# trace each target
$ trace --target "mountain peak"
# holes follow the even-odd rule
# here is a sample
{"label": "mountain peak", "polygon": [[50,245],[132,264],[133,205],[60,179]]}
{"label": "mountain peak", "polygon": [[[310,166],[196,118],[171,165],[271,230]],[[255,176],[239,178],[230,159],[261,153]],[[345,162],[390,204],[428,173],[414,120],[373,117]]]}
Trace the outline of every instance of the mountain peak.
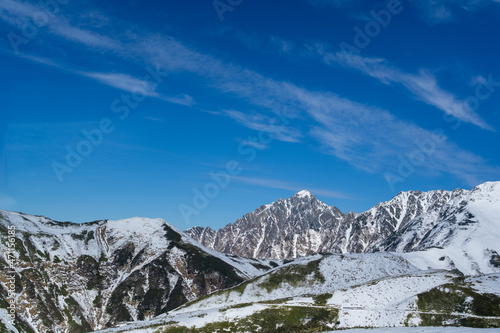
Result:
{"label": "mountain peak", "polygon": [[303,190],[298,192],[292,197],[306,198],[313,197],[313,195],[307,190]]}
{"label": "mountain peak", "polygon": [[482,191],[491,192],[500,191],[500,181],[489,181],[475,187],[472,191]]}
{"label": "mountain peak", "polygon": [[[401,192],[390,200],[380,203],[364,212],[344,214],[337,208],[323,203],[307,190],[300,191],[286,200],[281,199],[244,216],[236,222],[214,232],[188,232],[188,234],[210,248],[223,252],[253,258],[281,259],[302,256],[320,252],[338,253],[387,251],[404,252],[424,250],[433,247],[443,247],[462,238],[454,234],[468,232],[467,225],[475,226],[479,222],[490,230],[497,230],[499,211],[496,207],[500,201],[500,182],[489,182],[478,186],[471,191],[463,190],[446,191],[438,190],[425,192],[417,191]],[[499,253],[492,240],[488,245],[489,250]],[[486,262],[482,271],[488,271],[492,266]],[[489,231],[484,234],[491,234],[495,232]],[[499,238],[494,234],[493,239]]]}

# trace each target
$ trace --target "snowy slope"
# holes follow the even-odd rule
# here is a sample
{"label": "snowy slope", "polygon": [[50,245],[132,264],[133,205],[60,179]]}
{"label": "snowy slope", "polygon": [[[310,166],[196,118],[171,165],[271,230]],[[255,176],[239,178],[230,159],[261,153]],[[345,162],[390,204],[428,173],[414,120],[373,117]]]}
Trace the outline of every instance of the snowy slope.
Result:
{"label": "snowy slope", "polygon": [[390,328],[368,329],[353,329],[346,332],[351,333],[408,333],[495,333],[500,332],[500,329],[493,328],[491,329],[478,328],[456,327],[399,327],[395,328]]}
{"label": "snowy slope", "polygon": [[[268,262],[242,258],[219,253],[204,247],[161,219],[133,218],[115,221],[99,221],[82,224],[53,221],[45,217],[5,211],[0,211],[0,267],[6,271],[8,259],[6,254],[8,227],[15,227],[16,247],[14,253],[17,261],[14,265],[20,290],[15,293],[19,319],[37,332],[45,332],[49,327],[55,332],[67,332],[73,324],[87,331],[120,321],[148,319],[172,309],[188,301],[216,290],[233,286],[270,269]],[[0,277],[1,302],[6,295],[7,285],[6,275]],[[7,321],[0,310],[0,318],[5,325]]]}
{"label": "snowy slope", "polygon": [[[233,290],[221,291],[212,295],[208,298],[200,300],[188,307],[178,309],[179,313],[186,309],[191,310],[206,309],[219,306],[230,306],[243,303],[266,301],[310,294],[321,294],[362,284],[373,280],[417,272],[417,268],[398,256],[387,253],[376,253],[374,254],[355,254],[322,256],[318,255],[301,258],[245,283]],[[270,277],[274,282],[267,288]],[[299,269],[306,266],[305,270]]]}
{"label": "snowy slope", "polygon": [[456,191],[445,205],[421,215],[406,226],[401,235],[388,249],[392,251],[403,252],[428,250],[423,253],[404,253],[405,257],[420,268],[432,267],[455,268],[467,275],[488,274],[500,271],[500,206],[500,182],[490,182],[481,185],[470,191]]}
{"label": "snowy slope", "polygon": [[[243,332],[252,321],[259,323],[259,318],[265,318],[268,322],[276,321],[276,325],[286,325],[281,316],[293,313],[295,323],[317,324],[318,330],[325,328],[345,329],[360,327],[398,327],[428,325],[429,320],[453,326],[470,323],[469,318],[474,320],[473,325],[500,325],[500,298],[491,300],[489,313],[478,315],[473,302],[483,302],[484,295],[498,292],[500,274],[466,278],[462,278],[450,272],[440,270],[420,271],[397,254],[378,253],[370,254],[315,256],[300,259],[228,290],[219,291],[188,304],[148,322],[139,322],[102,332],[160,332],[162,327],[186,327],[185,332],[199,332],[186,329],[193,326],[205,331],[219,327],[231,327],[231,331]],[[314,314],[330,312],[331,316],[315,322],[314,316],[307,318],[308,310]],[[441,308],[442,295],[448,295],[450,309]],[[430,304],[429,296],[438,291],[440,296]],[[461,332],[458,328],[449,332]],[[419,328],[422,333],[425,328]]]}

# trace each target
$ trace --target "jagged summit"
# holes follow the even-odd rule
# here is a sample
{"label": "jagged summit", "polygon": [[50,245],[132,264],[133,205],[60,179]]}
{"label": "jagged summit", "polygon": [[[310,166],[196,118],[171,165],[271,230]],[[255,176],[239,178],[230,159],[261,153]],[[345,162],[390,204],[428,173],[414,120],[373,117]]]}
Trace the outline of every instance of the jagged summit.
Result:
{"label": "jagged summit", "polygon": [[492,263],[499,262],[500,245],[494,240],[500,238],[500,182],[487,182],[470,190],[456,189],[452,191],[436,190],[427,192],[417,191],[409,191],[401,192],[388,201],[382,202],[362,213],[343,213],[335,207],[324,204],[307,191],[301,191],[290,198],[265,205],[266,209],[250,213],[233,223],[219,230],[190,229],[185,232],[208,247],[223,252],[254,258],[285,259],[322,252],[339,253],[358,253],[384,251],[409,252],[439,248],[429,260],[433,262],[442,259],[443,264],[458,267],[462,271],[468,273],[493,272],[496,268]]}
{"label": "jagged summit", "polygon": [[307,190],[302,190],[298,192],[293,196],[295,197],[304,198],[304,197],[308,198],[311,197],[315,197]]}
{"label": "jagged summit", "polygon": [[344,215],[339,209],[327,205],[316,198],[308,191],[304,190],[299,192],[287,199],[281,199],[261,207],[219,230],[206,229],[197,227],[184,231],[190,236],[209,248],[226,253],[237,253],[244,257],[274,259],[288,258],[313,254],[321,249],[321,230],[329,230],[331,223],[340,221]]}
{"label": "jagged summit", "polygon": [[312,193],[307,190],[303,190],[298,192],[291,197],[285,200],[286,202],[290,202],[297,203],[295,202],[307,203],[311,203],[315,205],[319,205],[323,207],[327,207],[327,205],[323,202],[315,197]]}

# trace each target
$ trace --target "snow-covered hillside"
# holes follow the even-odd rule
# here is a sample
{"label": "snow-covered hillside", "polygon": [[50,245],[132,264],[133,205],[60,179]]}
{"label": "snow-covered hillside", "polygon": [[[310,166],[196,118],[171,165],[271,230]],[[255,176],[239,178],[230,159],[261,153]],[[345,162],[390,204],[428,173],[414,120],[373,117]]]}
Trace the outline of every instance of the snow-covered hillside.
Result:
{"label": "snow-covered hillside", "polygon": [[230,306],[243,303],[267,301],[309,294],[321,294],[347,288],[374,280],[392,276],[396,276],[418,272],[418,269],[399,256],[387,253],[375,253],[373,254],[354,254],[323,256],[317,255],[301,258],[243,284],[233,290],[221,291],[198,301],[189,307],[190,311],[194,309],[206,309],[216,307]]}
{"label": "snow-covered hillside", "polygon": [[151,318],[211,292],[233,286],[268,270],[267,262],[229,256],[207,249],[161,219],[134,218],[115,221],[99,221],[82,224],[56,222],[44,217],[4,211],[0,211],[0,263],[3,273],[0,280],[1,301],[0,308],[1,329],[6,323],[6,299],[8,287],[7,268],[12,259],[7,254],[8,227],[15,228],[14,268],[16,281],[15,303],[18,317],[16,330],[25,332],[22,322],[36,332],[44,332],[50,329],[55,332],[73,332],[77,327],[83,331],[102,328],[116,322]]}
{"label": "snow-covered hillside", "polygon": [[[446,204],[422,214],[408,223],[401,231],[401,235],[387,248],[391,251],[406,252],[405,257],[421,268],[432,267],[455,268],[467,275],[495,273],[500,271],[500,182],[489,182],[481,185],[470,191],[457,190],[453,192]],[[425,255],[412,253],[410,251],[421,251],[426,250]]]}
{"label": "snow-covered hillside", "polygon": [[[228,328],[231,332],[257,332],[267,327],[277,327],[307,331],[311,329],[319,330],[364,327],[396,327],[437,325],[495,327],[500,327],[500,274],[464,278],[448,271],[439,270],[421,271],[397,254],[378,253],[374,254],[362,254],[315,256],[300,259],[235,287],[208,295],[148,322],[130,324],[117,329],[111,329],[104,332],[174,332],[178,331],[187,332],[218,332]],[[267,318],[264,323],[259,318]]]}

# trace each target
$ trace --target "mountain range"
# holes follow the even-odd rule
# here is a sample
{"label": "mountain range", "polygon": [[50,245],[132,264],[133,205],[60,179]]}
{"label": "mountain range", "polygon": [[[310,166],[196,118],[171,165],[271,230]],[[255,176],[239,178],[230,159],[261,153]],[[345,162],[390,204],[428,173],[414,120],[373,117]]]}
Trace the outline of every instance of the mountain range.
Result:
{"label": "mountain range", "polygon": [[[195,227],[183,232],[161,219],[134,218],[116,221],[104,220],[81,224],[55,221],[45,217],[0,210],[0,332],[87,332],[101,330],[108,332],[268,332],[310,332],[341,328],[404,326],[449,326],[500,327],[500,182],[488,182],[469,190],[417,192],[403,192],[363,213],[343,213],[335,207],[326,205],[306,190],[264,206],[219,230]],[[15,321],[9,317],[11,307],[15,309]]]}
{"label": "mountain range", "polygon": [[261,207],[230,224],[216,231],[210,228],[195,227],[184,231],[191,237],[207,247],[218,251],[256,259],[287,259],[319,253],[368,253],[386,251],[403,253],[428,250],[434,254],[428,258],[435,266],[440,259],[449,265],[441,268],[457,268],[465,274],[491,273],[500,266],[500,232],[499,228],[500,206],[500,182],[488,182],[469,190],[459,189],[448,191],[441,190],[425,192],[416,191],[402,192],[390,200],[379,204],[364,212],[358,214],[351,212],[344,214],[336,207],[326,205],[307,191],[302,191],[287,200],[282,199]]}

